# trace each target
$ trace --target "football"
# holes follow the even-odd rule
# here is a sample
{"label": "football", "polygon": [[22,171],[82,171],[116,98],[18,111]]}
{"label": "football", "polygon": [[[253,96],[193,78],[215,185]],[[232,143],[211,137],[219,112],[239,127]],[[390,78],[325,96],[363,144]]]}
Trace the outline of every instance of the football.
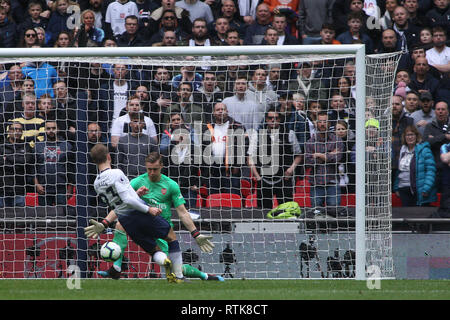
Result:
{"label": "football", "polygon": [[102,259],[108,262],[113,262],[117,260],[120,256],[121,254],[121,250],[120,246],[116,243],[111,241],[108,241],[103,244],[100,250],[100,255]]}

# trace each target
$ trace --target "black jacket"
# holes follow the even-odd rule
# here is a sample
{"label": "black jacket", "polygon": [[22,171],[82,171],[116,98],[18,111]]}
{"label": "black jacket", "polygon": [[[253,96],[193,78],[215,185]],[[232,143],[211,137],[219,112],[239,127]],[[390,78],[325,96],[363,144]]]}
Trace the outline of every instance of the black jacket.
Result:
{"label": "black jacket", "polygon": [[150,44],[149,39],[148,39],[139,31],[138,31],[133,39],[131,39],[130,35],[126,32],[125,32],[120,35],[116,37],[116,40],[118,47],[139,47],[150,46]]}
{"label": "black jacket", "polygon": [[[445,137],[444,124],[440,123],[439,124],[437,120],[433,120],[431,123],[427,124],[425,128],[423,137],[424,141],[429,142],[435,159],[437,169],[442,169],[444,165],[440,159],[440,149],[443,144],[450,143]],[[447,126],[450,127],[450,119],[447,120]]]}
{"label": "black jacket", "polygon": [[31,165],[32,159],[32,150],[28,143],[24,143],[26,142],[10,144],[9,142],[0,146],[0,196],[12,196],[25,195],[27,190],[26,185],[31,186],[30,180],[33,173],[33,166]]}

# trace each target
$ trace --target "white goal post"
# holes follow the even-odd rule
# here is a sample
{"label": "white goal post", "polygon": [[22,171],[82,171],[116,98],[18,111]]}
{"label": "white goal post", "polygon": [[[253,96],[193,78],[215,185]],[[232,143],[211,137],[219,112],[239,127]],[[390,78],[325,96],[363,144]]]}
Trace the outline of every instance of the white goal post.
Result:
{"label": "white goal post", "polygon": [[[244,60],[253,65],[267,63],[267,57],[278,63],[284,62],[295,63],[327,59],[338,59],[342,57],[353,57],[355,66],[355,84],[354,88],[355,104],[355,146],[356,153],[355,170],[354,249],[355,253],[354,280],[366,280],[368,266],[375,265],[381,269],[380,278],[393,278],[391,225],[390,174],[385,174],[383,179],[377,180],[378,189],[374,191],[367,180],[367,175],[370,170],[366,157],[366,98],[378,95],[376,99],[378,104],[380,126],[383,121],[386,147],[382,166],[388,173],[390,166],[390,129],[391,119],[388,111],[399,54],[366,56],[364,45],[357,44],[353,45],[306,45],[284,46],[192,47],[94,48],[66,48],[0,49],[0,63],[16,61],[28,61],[36,59],[54,61],[69,61],[90,62],[103,61],[113,63],[124,62],[123,57],[127,57],[126,63],[144,65],[177,65],[186,56],[210,57],[196,62],[197,66],[212,66],[216,63],[227,66],[232,63],[224,57],[231,56],[247,56]],[[83,234],[83,228],[88,224],[87,201],[85,197],[87,181],[79,171],[77,179],[77,216],[76,220],[77,248],[77,263],[83,271],[87,269],[88,244]],[[78,150],[77,161],[87,161],[87,150]],[[381,209],[376,205],[371,208],[373,198],[377,201],[384,202]],[[272,277],[270,272],[261,272],[262,277]],[[304,216],[297,220],[306,224]],[[233,241],[227,238],[219,240],[224,242]],[[259,278],[259,269],[253,273]],[[337,230],[337,238],[339,242],[339,230]],[[246,271],[242,271],[243,277],[246,276]],[[289,251],[288,255],[298,253]],[[243,237],[243,242],[247,241],[247,237]],[[243,219],[237,222],[247,222]],[[293,221],[286,221],[287,225]],[[329,244],[328,251],[332,251]],[[206,258],[205,263],[211,261]],[[374,61],[368,65],[369,60]],[[0,227],[0,233],[4,231]],[[267,222],[264,218],[262,223]]]}

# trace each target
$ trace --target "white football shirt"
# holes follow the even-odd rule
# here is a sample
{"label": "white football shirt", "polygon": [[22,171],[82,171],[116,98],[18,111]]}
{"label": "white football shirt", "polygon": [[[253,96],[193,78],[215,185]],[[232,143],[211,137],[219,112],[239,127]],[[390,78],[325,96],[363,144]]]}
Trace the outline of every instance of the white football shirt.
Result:
{"label": "white football shirt", "polygon": [[116,1],[110,3],[107,8],[105,22],[110,23],[112,31],[115,36],[119,35],[125,32],[125,17],[132,15],[138,16],[139,12],[136,3],[132,1],[130,1],[124,4],[120,3]]}
{"label": "white football shirt", "polygon": [[99,196],[114,210],[117,215],[132,213],[134,211],[147,212],[149,207],[142,199],[140,199],[136,192],[132,187],[128,179],[120,169],[105,169],[98,174],[94,183],[94,188]]}

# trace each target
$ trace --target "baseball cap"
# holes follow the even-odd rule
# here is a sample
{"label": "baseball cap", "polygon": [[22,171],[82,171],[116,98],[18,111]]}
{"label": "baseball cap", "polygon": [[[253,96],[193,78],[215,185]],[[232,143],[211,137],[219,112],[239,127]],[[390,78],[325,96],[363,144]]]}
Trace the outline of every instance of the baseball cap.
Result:
{"label": "baseball cap", "polygon": [[420,100],[433,100],[433,98],[430,92],[428,91],[424,91],[426,92],[421,93]]}

